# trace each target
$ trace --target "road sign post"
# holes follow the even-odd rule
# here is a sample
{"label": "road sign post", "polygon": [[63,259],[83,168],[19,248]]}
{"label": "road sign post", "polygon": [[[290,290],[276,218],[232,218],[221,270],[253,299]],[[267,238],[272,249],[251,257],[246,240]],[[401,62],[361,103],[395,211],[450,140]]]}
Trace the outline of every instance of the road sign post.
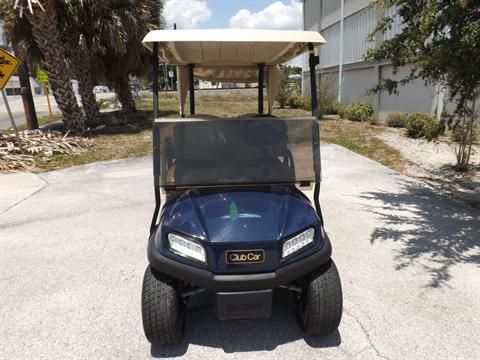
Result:
{"label": "road sign post", "polygon": [[47,100],[48,108],[49,112],[49,116],[52,116],[52,112],[51,107],[49,96],[48,80],[48,76],[47,73],[42,70],[39,67],[36,72],[36,77],[38,82],[44,85],[44,89]]}
{"label": "road sign post", "polygon": [[19,148],[22,150],[21,142],[12,112],[11,111],[6,93],[4,89],[7,83],[10,78],[15,72],[20,64],[20,60],[15,57],[11,54],[7,52],[0,48],[0,88],[5,105],[16,137]]}

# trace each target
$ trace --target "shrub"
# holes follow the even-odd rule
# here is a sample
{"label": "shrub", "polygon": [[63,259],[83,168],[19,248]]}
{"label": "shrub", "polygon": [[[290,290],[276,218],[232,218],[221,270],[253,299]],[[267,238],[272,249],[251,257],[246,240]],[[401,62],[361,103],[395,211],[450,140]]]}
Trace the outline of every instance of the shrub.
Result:
{"label": "shrub", "polygon": [[337,93],[335,89],[335,85],[334,80],[327,75],[322,75],[322,78],[319,84],[317,91],[317,98],[319,114],[337,114],[335,105],[336,103]]}
{"label": "shrub", "polygon": [[344,117],[345,117],[350,120],[355,121],[368,121],[373,115],[373,107],[371,104],[367,103],[353,103],[347,107],[344,111]]}
{"label": "shrub", "polygon": [[291,96],[287,99],[286,104],[292,108],[296,108],[308,110],[311,110],[311,102],[309,97],[295,96]]}
{"label": "shrub", "polygon": [[404,112],[390,112],[386,118],[386,122],[387,126],[397,128],[404,128],[406,125],[408,114]]}
{"label": "shrub", "polygon": [[346,114],[346,106],[342,103],[338,103],[337,112],[337,113],[340,117],[341,118],[345,118]]}
{"label": "shrub", "polygon": [[[459,142],[461,141],[462,133],[463,133],[462,128],[462,124],[458,124],[455,128],[453,128],[451,135],[451,140],[455,142]],[[474,126],[472,130],[472,142],[476,142],[479,138],[480,132],[480,127],[476,126]]]}
{"label": "shrub", "polygon": [[283,109],[287,103],[288,98],[292,96],[299,96],[300,92],[300,86],[299,82],[295,79],[290,79],[288,76],[288,72],[284,69],[283,69],[276,99],[279,105],[279,107]]}
{"label": "shrub", "polygon": [[319,107],[321,108],[323,113],[329,115],[340,115],[341,111],[343,113],[344,108],[345,108],[343,104],[339,102],[335,101],[323,102],[323,104],[319,98]]}
{"label": "shrub", "polygon": [[426,113],[417,112],[415,113],[411,113],[408,115],[406,124],[407,136],[414,138],[425,138],[430,141],[437,138],[442,133],[442,128],[436,118],[431,115]]}

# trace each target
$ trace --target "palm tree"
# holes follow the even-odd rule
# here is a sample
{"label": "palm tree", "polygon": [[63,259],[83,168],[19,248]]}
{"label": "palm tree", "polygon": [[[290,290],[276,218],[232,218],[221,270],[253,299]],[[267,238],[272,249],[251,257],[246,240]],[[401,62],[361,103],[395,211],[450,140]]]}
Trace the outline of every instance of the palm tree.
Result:
{"label": "palm tree", "polygon": [[[18,26],[10,31],[10,38],[18,38],[26,44],[25,48],[29,53],[37,49],[47,72],[58,104],[64,115],[64,120],[68,128],[75,129],[75,124],[81,121],[81,126],[77,126],[79,132],[83,127],[83,119],[72,92],[68,93],[71,88],[67,74],[67,66],[70,66],[79,82],[79,90],[87,121],[90,125],[98,123],[99,111],[93,91],[94,79],[107,81],[113,84],[124,111],[129,112],[136,110],[129,84],[129,74],[142,75],[148,68],[150,56],[140,42],[149,30],[161,28],[161,0],[108,0],[102,1],[90,0],[74,1],[42,0],[42,4],[35,0],[24,0],[15,14],[15,20],[22,25],[20,33]],[[11,1],[1,0],[2,4],[11,10]],[[57,98],[57,94],[65,94],[65,97]]]}
{"label": "palm tree", "polygon": [[[81,133],[84,128],[84,118],[81,112],[71,85],[67,70],[64,49],[60,40],[58,29],[57,16],[54,0],[44,0],[41,4],[39,0],[27,0],[25,1],[15,1],[16,8],[10,10],[18,10],[17,16],[22,18],[24,14],[27,21],[34,41],[40,53],[43,66],[49,77],[49,82],[57,104],[63,115],[63,121],[67,129],[75,133]],[[11,2],[4,0],[4,6],[12,6]]]}
{"label": "palm tree", "polygon": [[84,0],[79,2],[63,1],[57,1],[57,12],[59,19],[59,27],[61,39],[63,40],[67,56],[72,69],[79,85],[78,89],[85,114],[85,122],[89,125],[98,125],[100,120],[99,113],[99,107],[93,92],[94,82],[92,75],[92,38],[96,35],[95,26],[96,22],[99,17],[99,11],[106,2],[91,0]]}
{"label": "palm tree", "polygon": [[135,106],[129,84],[129,75],[143,75],[148,67],[150,59],[148,52],[143,46],[141,42],[144,36],[149,30],[162,28],[161,16],[162,4],[160,0],[109,0],[108,9],[96,28],[99,34],[95,48],[96,52],[95,57],[100,60],[94,69],[97,76],[113,83],[123,110],[127,112],[135,111]]}

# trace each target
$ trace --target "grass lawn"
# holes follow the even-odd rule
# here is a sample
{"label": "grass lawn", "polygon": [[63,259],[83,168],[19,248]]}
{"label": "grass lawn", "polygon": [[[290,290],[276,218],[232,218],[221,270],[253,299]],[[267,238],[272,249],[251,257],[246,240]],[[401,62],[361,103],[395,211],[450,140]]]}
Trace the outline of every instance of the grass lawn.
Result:
{"label": "grass lawn", "polygon": [[[118,159],[130,157],[147,156],[151,154],[152,99],[147,97],[142,97],[136,101],[139,112],[129,116],[128,124],[108,127],[92,135],[95,145],[82,155],[54,155],[49,162],[38,164],[38,171],[47,171],[99,161]],[[331,120],[323,119],[320,123],[322,141],[337,144],[381,163],[396,170],[402,170],[407,162],[403,159],[398,151],[388,146],[374,136],[383,129],[382,127],[365,123],[352,122],[344,120]],[[256,114],[257,106],[255,92],[243,92],[241,94],[207,93],[198,92],[196,104],[196,114],[207,114],[222,117],[234,117],[249,113]],[[160,94],[159,99],[160,116],[170,118],[178,117],[178,107],[176,94],[171,93],[167,94]],[[274,108],[273,115],[280,117],[289,117],[310,116],[310,112],[300,109],[282,109]],[[188,100],[186,106],[188,110]]]}

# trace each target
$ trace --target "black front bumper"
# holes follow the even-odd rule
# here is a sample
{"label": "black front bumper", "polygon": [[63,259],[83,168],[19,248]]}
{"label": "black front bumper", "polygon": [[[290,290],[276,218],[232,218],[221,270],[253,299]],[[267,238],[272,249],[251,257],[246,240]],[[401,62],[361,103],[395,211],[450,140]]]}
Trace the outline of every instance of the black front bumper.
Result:
{"label": "black front bumper", "polygon": [[202,269],[177,262],[166,257],[159,253],[155,246],[154,241],[149,241],[147,254],[150,265],[159,271],[174,278],[197,286],[203,288],[218,292],[241,291],[272,289],[289,283],[300,278],[316,269],[328,261],[331,257],[332,250],[328,236],[325,236],[322,248],[317,252],[305,258],[293,263],[279,268],[273,272],[254,274],[233,274],[225,275],[215,274],[208,270]]}

